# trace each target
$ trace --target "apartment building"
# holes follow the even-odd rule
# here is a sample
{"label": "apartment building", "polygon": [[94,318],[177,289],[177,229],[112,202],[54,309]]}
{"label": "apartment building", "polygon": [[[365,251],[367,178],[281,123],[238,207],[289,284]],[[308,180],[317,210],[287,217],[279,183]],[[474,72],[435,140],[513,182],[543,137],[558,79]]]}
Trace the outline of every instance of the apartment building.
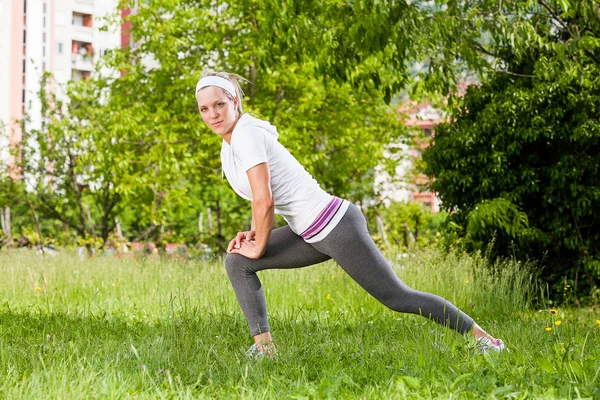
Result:
{"label": "apartment building", "polygon": [[26,113],[31,116],[31,125],[36,126],[41,123],[41,103],[37,98],[41,78],[44,72],[52,73],[51,89],[60,96],[63,92],[64,85],[71,79],[87,79],[94,71],[94,65],[109,49],[118,47],[124,44],[128,45],[129,38],[127,30],[120,27],[107,29],[106,17],[118,11],[118,0],[0,0],[0,127],[0,161],[11,161],[9,150],[10,145],[19,142],[22,136],[19,126],[14,123]]}
{"label": "apartment building", "polygon": [[378,168],[375,177],[375,184],[383,201],[387,205],[391,202],[418,202],[435,212],[439,211],[440,203],[436,193],[428,191],[427,185],[429,178],[424,174],[413,174],[413,162],[420,158],[423,151],[428,147],[435,132],[435,128],[443,119],[441,113],[428,102],[404,101],[398,107],[397,112],[404,120],[404,124],[417,134],[412,145],[398,145],[403,156],[395,172],[395,178],[402,181],[400,185],[388,174]]}

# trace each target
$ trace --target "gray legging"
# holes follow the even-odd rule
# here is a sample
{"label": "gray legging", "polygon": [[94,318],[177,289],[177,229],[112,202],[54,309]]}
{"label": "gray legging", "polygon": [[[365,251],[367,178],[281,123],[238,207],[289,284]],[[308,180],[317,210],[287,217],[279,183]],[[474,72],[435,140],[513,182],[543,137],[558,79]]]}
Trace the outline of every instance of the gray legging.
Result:
{"label": "gray legging", "polygon": [[267,315],[264,293],[256,273],[261,270],[298,268],[313,265],[333,258],[345,271],[354,280],[370,294],[383,304],[395,311],[422,315],[464,334],[472,329],[474,322],[469,316],[461,312],[452,304],[439,296],[414,290],[399,279],[374,243],[368,231],[365,218],[356,206],[351,203],[344,216],[335,228],[322,241],[315,243],[307,243],[287,226],[272,231],[265,254],[259,259],[250,259],[238,254],[228,254],[225,261],[226,269],[239,303],[248,322],[253,336],[270,331]]}

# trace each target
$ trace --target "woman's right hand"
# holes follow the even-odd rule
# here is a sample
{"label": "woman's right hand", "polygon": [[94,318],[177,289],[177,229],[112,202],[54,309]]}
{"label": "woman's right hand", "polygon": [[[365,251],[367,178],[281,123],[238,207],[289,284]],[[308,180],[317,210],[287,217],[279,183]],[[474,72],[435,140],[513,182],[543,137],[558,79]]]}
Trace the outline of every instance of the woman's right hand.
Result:
{"label": "woman's right hand", "polygon": [[240,249],[241,247],[242,241],[250,241],[254,240],[256,233],[254,230],[250,230],[252,231],[238,232],[238,233],[235,238],[230,241],[227,250],[228,254],[233,249]]}

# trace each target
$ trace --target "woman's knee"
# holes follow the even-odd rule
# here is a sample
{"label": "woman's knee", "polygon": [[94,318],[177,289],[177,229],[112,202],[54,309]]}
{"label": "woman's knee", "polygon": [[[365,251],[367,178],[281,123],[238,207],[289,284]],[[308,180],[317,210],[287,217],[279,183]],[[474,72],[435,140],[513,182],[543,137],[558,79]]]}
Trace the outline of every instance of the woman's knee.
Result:
{"label": "woman's knee", "polygon": [[225,262],[225,266],[227,274],[231,277],[237,275],[244,274],[246,268],[247,258],[241,255],[237,254],[232,254],[230,253],[226,255]]}

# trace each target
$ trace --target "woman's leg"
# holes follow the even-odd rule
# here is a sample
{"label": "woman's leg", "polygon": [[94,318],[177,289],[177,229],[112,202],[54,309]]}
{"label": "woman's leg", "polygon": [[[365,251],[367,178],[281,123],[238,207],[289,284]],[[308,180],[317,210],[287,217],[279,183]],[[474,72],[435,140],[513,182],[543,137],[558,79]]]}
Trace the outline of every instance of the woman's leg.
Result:
{"label": "woman's leg", "polygon": [[257,343],[261,341],[266,342],[270,341],[270,328],[268,322],[265,297],[261,284],[256,272],[268,269],[285,269],[309,266],[329,260],[331,257],[321,253],[306,242],[299,236],[292,232],[288,225],[272,231],[265,254],[260,259],[250,259],[238,254],[227,254],[225,261],[226,270],[235,292],[237,299],[248,322],[251,333]]}
{"label": "woman's leg", "polygon": [[343,218],[334,229],[324,240],[312,244],[319,252],[329,255],[360,285],[369,293],[379,301],[391,309],[396,311],[421,315],[431,319],[440,324],[447,325],[451,328],[461,333],[468,333],[474,326],[474,321],[467,315],[459,311],[453,304],[438,296],[412,289],[399,279],[374,243],[368,231],[365,218],[356,206],[350,205]]}

